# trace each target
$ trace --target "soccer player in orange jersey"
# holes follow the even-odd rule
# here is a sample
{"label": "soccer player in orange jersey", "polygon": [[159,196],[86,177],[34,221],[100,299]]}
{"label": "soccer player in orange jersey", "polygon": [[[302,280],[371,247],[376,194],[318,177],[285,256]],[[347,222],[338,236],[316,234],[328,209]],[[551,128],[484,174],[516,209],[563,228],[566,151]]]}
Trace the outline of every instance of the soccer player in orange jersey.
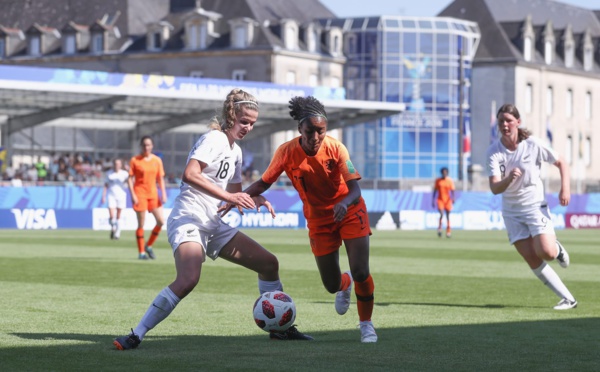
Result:
{"label": "soccer player in orange jersey", "polygon": [[445,212],[447,222],[446,233],[447,238],[451,237],[450,213],[454,202],[454,192],[455,188],[452,179],[448,175],[448,169],[444,166],[441,170],[441,177],[436,179],[432,199],[432,207],[435,207],[437,201],[437,208],[440,214],[438,227],[437,231],[438,237],[442,237],[442,224],[444,213]]}
{"label": "soccer player in orange jersey", "polygon": [[[153,142],[150,136],[143,136],[140,142],[141,153],[131,158],[128,183],[131,194],[133,208],[136,213],[138,223],[136,233],[137,244],[139,255],[139,259],[155,259],[155,255],[152,249],[153,244],[157,238],[161,230],[164,223],[163,209],[162,205],[167,201],[164,179],[165,174],[162,161],[159,157],[152,153],[153,147]],[[155,218],[156,224],[152,231],[147,243],[144,242],[144,232],[143,228],[145,223],[146,212],[150,212]],[[160,198],[158,194],[157,185],[158,183],[161,193]]]}
{"label": "soccer player in orange jersey", "polygon": [[[303,202],[303,211],[307,221],[310,243],[324,287],[329,293],[336,293],[335,308],[340,315],[346,313],[349,307],[353,280],[354,279],[362,342],[377,342],[377,335],[371,321],[374,301],[374,285],[369,266],[369,238],[371,234],[366,207],[358,182],[361,177],[352,164],[346,147],[335,139],[326,135],[328,121],[324,106],[313,96],[307,97],[295,97],[290,100],[290,114],[298,123],[298,129],[300,136],[282,145],[277,149],[269,166],[260,179],[244,190],[253,197],[259,195],[268,189],[278,178],[282,172],[286,173]],[[345,245],[349,262],[350,271],[342,274],[339,263],[339,249],[343,241]]]}

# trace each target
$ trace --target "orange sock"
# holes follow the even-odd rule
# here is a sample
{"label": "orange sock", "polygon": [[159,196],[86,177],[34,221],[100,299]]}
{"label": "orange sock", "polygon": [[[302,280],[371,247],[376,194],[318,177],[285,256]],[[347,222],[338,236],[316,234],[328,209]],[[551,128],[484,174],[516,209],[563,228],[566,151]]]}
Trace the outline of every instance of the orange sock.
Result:
{"label": "orange sock", "polygon": [[357,300],[357,307],[360,321],[370,321],[372,315],[374,304],[374,284],[371,274],[364,282],[355,282],[355,292]]}
{"label": "orange sock", "polygon": [[137,241],[138,251],[140,254],[145,253],[144,231],[142,228],[141,228],[140,228],[136,230],[136,239]]}
{"label": "orange sock", "polygon": [[158,226],[158,225],[154,227],[152,231],[147,244],[148,246],[152,246],[153,244],[156,240],[161,230],[162,226]]}
{"label": "orange sock", "polygon": [[350,287],[351,281],[350,277],[347,273],[343,273],[341,277],[341,283],[339,291],[343,291],[347,289],[348,289],[349,285]]}

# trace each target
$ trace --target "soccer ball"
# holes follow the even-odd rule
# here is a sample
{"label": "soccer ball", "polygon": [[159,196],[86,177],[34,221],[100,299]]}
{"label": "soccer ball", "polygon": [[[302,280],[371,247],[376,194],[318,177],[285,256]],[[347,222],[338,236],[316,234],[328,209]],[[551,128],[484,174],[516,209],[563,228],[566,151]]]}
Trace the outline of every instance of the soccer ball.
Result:
{"label": "soccer ball", "polygon": [[255,302],[253,308],[253,315],[257,326],[267,332],[274,331],[281,332],[286,330],[293,325],[296,315],[296,310],[295,305],[291,297],[282,291],[264,292]]}

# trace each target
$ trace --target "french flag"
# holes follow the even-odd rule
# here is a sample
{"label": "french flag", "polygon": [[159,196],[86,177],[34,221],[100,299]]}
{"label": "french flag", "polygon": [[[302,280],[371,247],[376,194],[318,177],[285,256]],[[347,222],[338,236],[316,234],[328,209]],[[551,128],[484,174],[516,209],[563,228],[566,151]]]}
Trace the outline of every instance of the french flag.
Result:
{"label": "french flag", "polygon": [[471,135],[470,120],[466,119],[464,123],[463,144],[463,154],[466,155],[470,155],[471,153]]}

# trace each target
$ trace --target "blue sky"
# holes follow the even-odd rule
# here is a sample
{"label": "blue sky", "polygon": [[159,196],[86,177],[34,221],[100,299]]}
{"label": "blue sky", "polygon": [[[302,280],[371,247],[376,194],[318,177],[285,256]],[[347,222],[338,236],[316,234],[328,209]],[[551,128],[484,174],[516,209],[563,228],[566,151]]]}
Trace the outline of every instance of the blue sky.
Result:
{"label": "blue sky", "polygon": [[[449,4],[453,1],[451,0],[369,0],[365,1],[361,0],[319,0],[328,8],[339,17],[354,17],[367,16],[390,15],[423,16],[435,16]],[[600,10],[600,0],[561,0],[560,2],[591,9]]]}

